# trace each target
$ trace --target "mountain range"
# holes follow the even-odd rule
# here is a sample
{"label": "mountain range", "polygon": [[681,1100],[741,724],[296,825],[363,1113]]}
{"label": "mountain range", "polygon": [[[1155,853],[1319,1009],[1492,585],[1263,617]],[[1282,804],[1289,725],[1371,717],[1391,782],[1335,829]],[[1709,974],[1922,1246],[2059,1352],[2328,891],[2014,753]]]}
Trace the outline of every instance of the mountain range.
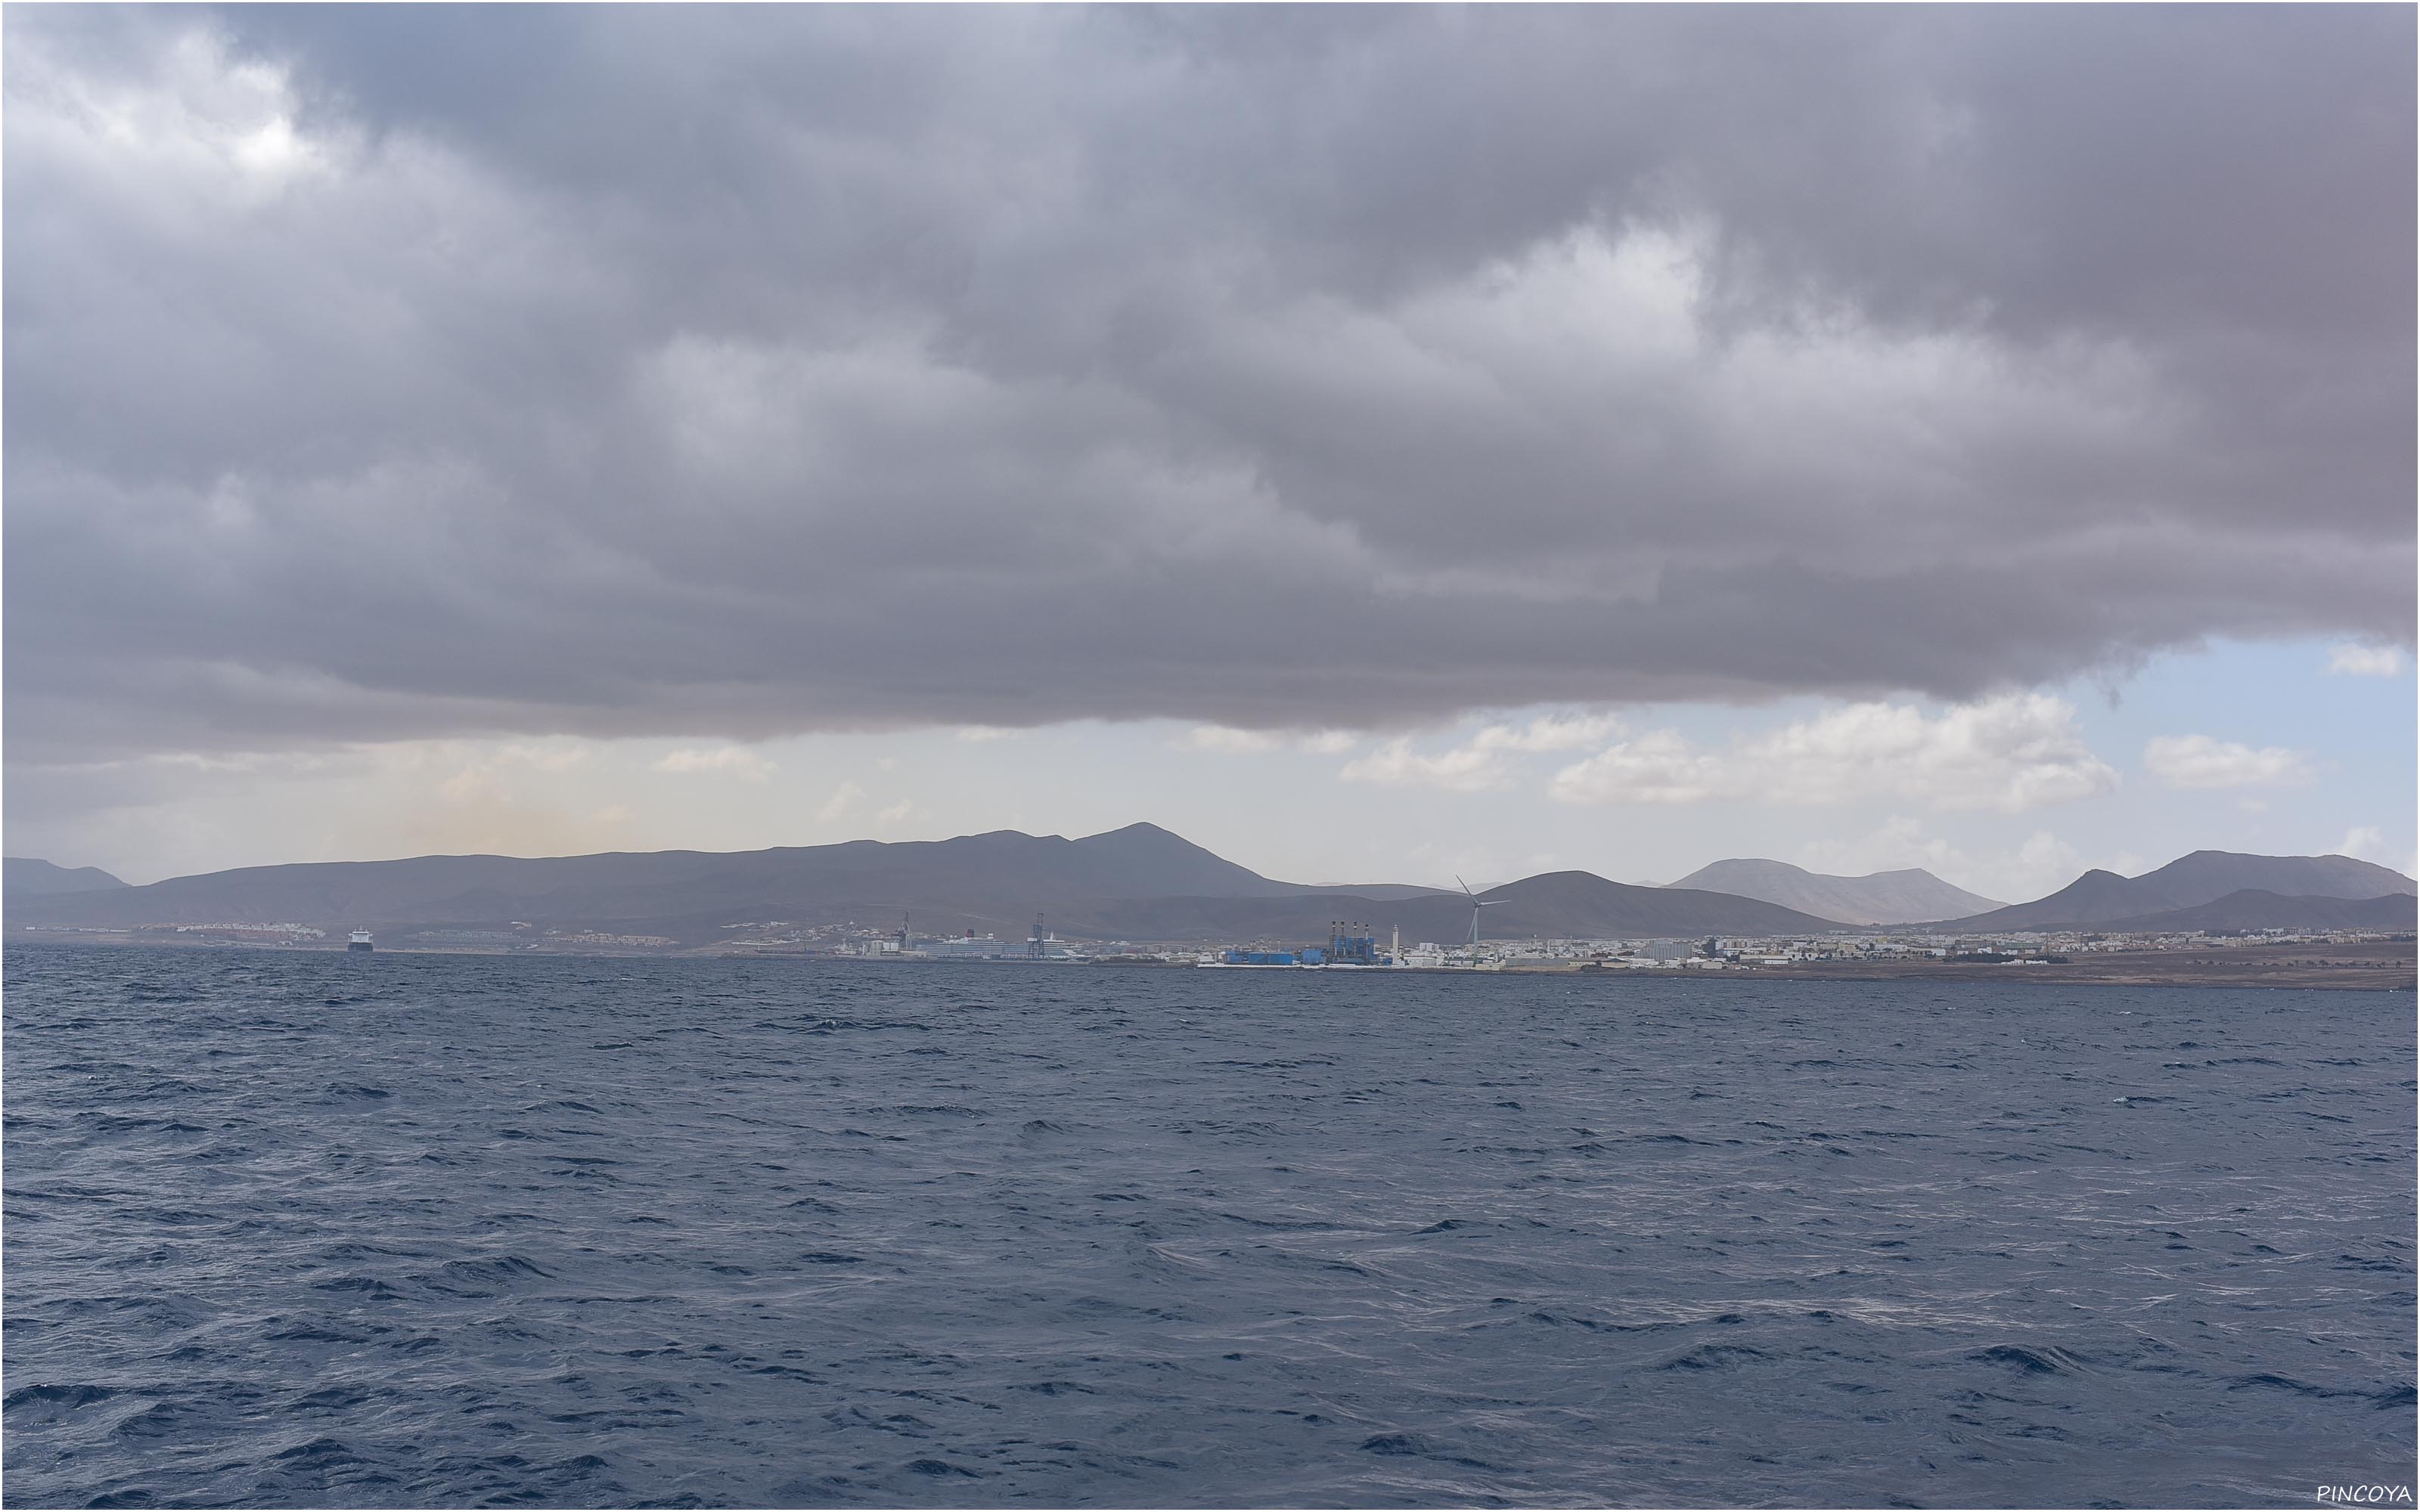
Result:
{"label": "mountain range", "polygon": [[[191,876],[116,891],[11,898],[10,922],[114,927],[176,922],[284,922],[379,930],[526,924],[663,935],[686,943],[708,943],[734,922],[909,924],[924,933],[981,931],[1022,938],[1038,912],[1053,932],[1070,938],[1157,940],[1318,939],[1336,919],[1403,931],[1407,939],[1465,940],[1473,908],[1461,894],[1401,884],[1326,888],[1266,878],[1150,824],[1074,839],[1001,831],[927,842],[869,841],[737,853],[662,852],[545,858],[474,856],[257,867]],[[1637,935],[1823,931],[1830,921],[1734,894],[1623,886],[1580,872],[1528,878],[1484,893],[1483,930],[1494,938],[1580,933]]]}
{"label": "mountain range", "polygon": [[39,858],[10,856],[0,861],[0,893],[10,899],[123,888],[128,885],[107,872],[92,867],[67,869]]}
{"label": "mountain range", "polygon": [[1759,858],[1718,860],[1669,885],[1673,887],[1725,892],[1769,902],[1823,918],[1857,925],[1893,924],[1960,917],[2001,907],[1999,902],[1961,889],[1918,868],[1853,877],[1823,874],[1779,861]]}
{"label": "mountain range", "polygon": [[2173,933],[2235,931],[2273,928],[2309,929],[2413,929],[2420,920],[2420,899],[2409,893],[2395,893],[2359,900],[2315,896],[2288,897],[2262,889],[2242,889],[2196,906],[2108,921],[2097,928],[2115,933]]}
{"label": "mountain range", "polygon": [[[407,940],[418,931],[526,927],[663,936],[685,945],[711,944],[743,923],[841,924],[1022,937],[1039,913],[1053,933],[1070,939],[1158,941],[1316,940],[1337,920],[1448,944],[1467,938],[1474,905],[1464,894],[1407,884],[1319,887],[1269,879],[1149,823],[1078,839],[999,831],[936,841],[846,843],[733,853],[658,852],[540,858],[475,856],[253,867],[128,887],[103,872],[17,857],[8,863],[8,915],[11,924],[124,928],[174,923],[299,922],[332,930],[365,927]],[[1544,872],[1477,894],[1485,939],[1820,933],[1848,924],[1896,923],[1984,903],[1932,927],[1978,933],[2069,926],[2105,928],[2410,927],[2415,884],[2396,872],[2342,856],[2276,857],[2203,851],[2131,880],[2099,871],[2036,903],[1998,908],[1920,870],[1833,878],[1765,859],[1721,861],[1667,887],[1625,886],[1585,872]]]}
{"label": "mountain range", "polygon": [[[2047,898],[1953,919],[1959,927],[1982,932],[2114,925],[2199,909],[2245,891],[2288,900],[2361,900],[2420,891],[2413,880],[2389,869],[2343,856],[2268,856],[2204,849],[2132,879],[2096,868]],[[2294,919],[2282,917],[2257,924],[2168,925],[2164,927],[2295,927]],[[2260,898],[2231,905],[2238,917],[2262,904]]]}

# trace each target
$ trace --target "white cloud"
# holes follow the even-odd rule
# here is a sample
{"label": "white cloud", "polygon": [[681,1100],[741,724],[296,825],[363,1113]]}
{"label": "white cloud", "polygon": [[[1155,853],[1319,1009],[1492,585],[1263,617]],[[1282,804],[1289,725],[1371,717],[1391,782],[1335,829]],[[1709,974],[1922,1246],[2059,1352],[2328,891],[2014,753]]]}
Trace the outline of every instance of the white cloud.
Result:
{"label": "white cloud", "polygon": [[1550,795],[1560,801],[1587,804],[1623,802],[1685,804],[1699,802],[1725,791],[1735,779],[1719,757],[1698,751],[1676,731],[1660,729],[1615,744],[1558,772],[1550,786]]}
{"label": "white cloud", "polygon": [[1960,876],[1971,864],[1971,858],[1943,837],[1928,834],[1920,820],[1894,814],[1878,828],[1859,838],[1815,841],[1799,848],[1799,864],[1821,873],[1855,876],[1886,871],[1921,868],[1962,887]]}
{"label": "white cloud", "polygon": [[2380,826],[2366,825],[2350,828],[2335,848],[2335,853],[2381,865],[2408,875],[2420,874],[2420,851],[2407,847],[2398,851],[2388,841],[2385,830]]}
{"label": "white cloud", "polygon": [[1546,850],[1525,851],[1516,847],[1487,844],[1485,841],[1503,837],[1484,836],[1474,845],[1467,837],[1450,836],[1441,839],[1423,839],[1401,850],[1399,858],[1380,864],[1382,870],[1434,887],[1443,892],[1458,891],[1456,878],[1464,879],[1472,889],[1482,893],[1498,885],[1530,875],[1587,864]]}
{"label": "white cloud", "polygon": [[[1570,712],[1540,716],[1525,725],[1496,723],[1480,728],[1463,744],[1435,754],[1416,752],[1409,738],[1392,739],[1363,758],[1346,764],[1340,773],[1343,779],[1398,786],[1425,786],[1458,792],[1498,790],[1513,786],[1518,774],[1512,756],[1578,749],[1609,738],[1622,727],[1613,715]],[[1306,742],[1308,748],[1320,749],[1338,737],[1332,733]]]}
{"label": "white cloud", "polygon": [[1466,793],[1505,788],[1511,784],[1511,772],[1499,753],[1466,746],[1429,756],[1413,751],[1409,739],[1396,738],[1343,766],[1339,774],[1346,780],[1391,786],[1423,786]]}
{"label": "white cloud", "polygon": [[466,766],[439,786],[438,792],[444,800],[453,804],[469,804],[496,801],[510,802],[507,788],[492,765],[474,763]]}
{"label": "white cloud", "polygon": [[2332,674],[2385,677],[2398,676],[2403,668],[2403,657],[2400,649],[2390,645],[2365,645],[2353,642],[2342,642],[2332,647],[2327,671]]}
{"label": "white cloud", "polygon": [[1196,725],[1176,743],[1177,748],[1228,754],[1259,754],[1288,748],[1317,754],[1340,754],[1355,748],[1361,738],[1350,732],[1335,730],[1309,732],[1263,731],[1216,725]]}
{"label": "white cloud", "polygon": [[590,754],[586,748],[562,740],[540,745],[515,743],[505,745],[495,754],[498,761],[524,764],[548,772],[557,773],[568,771],[583,764]]}
{"label": "white cloud", "polygon": [[391,829],[385,843],[398,849],[446,854],[573,855],[594,850],[602,837],[598,830],[621,825],[628,810],[620,805],[589,813],[569,805],[564,774],[584,764],[584,752],[566,755],[560,747],[511,744],[484,748],[473,742],[442,742],[409,752],[387,751],[387,758],[405,769],[425,768],[430,762],[461,760],[461,764],[435,787],[433,800],[422,798]]}
{"label": "white cloud", "polygon": [[1910,815],[1892,815],[1875,831],[1848,840],[1823,840],[1798,849],[1798,865],[1840,876],[1855,876],[1918,866],[1953,886],[2006,903],[2029,903],[2055,892],[2096,867],[2132,877],[2145,867],[2131,852],[2112,852],[2092,859],[2048,830],[2036,830],[2014,847],[1963,847],[1931,832]]}
{"label": "white cloud", "polygon": [[1492,725],[1478,732],[1471,744],[1477,749],[1525,752],[1554,752],[1584,748],[1601,743],[1620,732],[1622,722],[1611,714],[1565,713],[1536,717],[1526,726]]}
{"label": "white cloud", "polygon": [[1849,841],[1820,842],[1801,848],[1800,862],[1814,871],[1847,875],[1917,867],[1965,889],[2008,903],[2030,902],[2065,887],[2086,870],[2097,868],[2131,876],[2146,870],[2141,858],[2128,852],[2108,853],[2089,859],[2077,847],[2046,829],[2036,830],[2013,848],[1961,846],[1928,831],[1917,819],[1895,815],[1873,832]]}
{"label": "white cloud", "polygon": [[1185,748],[1229,754],[1259,754],[1278,748],[1283,742],[1281,736],[1271,732],[1244,730],[1226,726],[1198,725],[1188,731],[1183,742]]}
{"label": "white cloud", "polygon": [[903,799],[879,810],[875,817],[877,825],[888,826],[902,823],[914,816],[915,811],[911,800]]}
{"label": "white cloud", "polygon": [[2102,870],[2123,876],[2138,875],[2148,869],[2142,858],[2130,852],[2110,853],[2088,860],[2079,849],[2046,830],[2035,831],[1995,872],[2004,882],[1995,894],[2020,903],[2048,895],[2068,885],[2088,870]]}
{"label": "white cloud", "polygon": [[727,773],[751,781],[763,782],[776,768],[775,764],[744,747],[726,746],[713,748],[675,750],[651,764],[653,770],[669,773]]}
{"label": "white cloud", "polygon": [[2358,826],[2349,830],[2335,849],[2335,854],[2365,860],[2382,861],[2387,853],[2383,831],[2378,826]]}
{"label": "white cloud", "polygon": [[2255,748],[2237,742],[2222,742],[2207,735],[2158,736],[2148,742],[2144,754],[2144,767],[2164,785],[2175,789],[2204,790],[2269,785],[2299,785],[2309,781],[2313,775],[2308,753],[2279,747]]}
{"label": "white cloud", "polygon": [[957,728],[955,737],[962,742],[981,743],[1016,738],[1020,732],[1007,727],[978,725],[968,725]]}
{"label": "white cloud", "polygon": [[855,781],[843,781],[834,790],[831,795],[820,809],[817,815],[820,821],[828,823],[840,819],[865,798],[865,790]]}
{"label": "white cloud", "polygon": [[2055,890],[2072,881],[2086,870],[2100,870],[2129,877],[2138,876],[2174,856],[2149,858],[2132,851],[2102,852],[2086,858],[2085,854],[2045,831],[2039,831],[2019,848],[2015,859],[2018,868],[2031,868],[2026,885],[2031,890],[2007,894],[2024,901]]}
{"label": "white cloud", "polygon": [[1870,795],[1912,799],[1944,810],[1988,809],[2015,812],[2104,793],[2117,785],[2119,776],[2087,748],[2075,725],[2073,705],[2044,694],[2007,696],[1927,716],[1918,708],[1876,702],[1846,705],[1715,752],[1697,748],[1676,731],[1654,731],[1618,743],[1557,773],[1549,790],[1554,798],[1576,804],[1692,803],[1713,798],[1830,806]]}

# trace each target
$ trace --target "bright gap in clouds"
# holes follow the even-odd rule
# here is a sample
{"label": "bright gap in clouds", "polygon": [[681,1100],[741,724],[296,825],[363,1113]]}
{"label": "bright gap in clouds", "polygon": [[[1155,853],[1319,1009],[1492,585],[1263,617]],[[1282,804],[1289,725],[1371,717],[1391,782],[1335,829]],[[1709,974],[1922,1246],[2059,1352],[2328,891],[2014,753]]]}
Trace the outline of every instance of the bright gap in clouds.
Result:
{"label": "bright gap in clouds", "polygon": [[2210,789],[2305,784],[2316,778],[2309,753],[2280,747],[2255,748],[2240,742],[2223,742],[2202,735],[2155,737],[2145,748],[2144,765],[2152,776],[2171,787],[2182,789]]}
{"label": "bright gap in clouds", "polygon": [[[1475,718],[1438,732],[1249,731],[1159,721],[795,737],[753,744],[571,739],[395,743],[291,756],[168,757],[94,767],[28,768],[11,779],[72,825],[11,818],[11,847],[142,878],[236,864],[465,851],[534,855],[655,848],[745,849],[858,839],[932,839],[1001,827],[1078,835],[1150,819],[1270,875],[1318,883],[1500,881],[1544,870],[1575,867],[1628,882],[1670,880],[1725,856],[1763,856],[1833,872],[1920,866],[1983,895],[2014,900],[2053,889],[2087,865],[2133,872],[2203,846],[2301,855],[2342,849],[2350,831],[2367,857],[2412,869],[2409,710],[2385,683],[2328,677],[2297,648],[2226,647],[2147,667],[2113,703],[2092,687],[2009,695],[1967,705],[1800,701],[1778,707],[1537,708]],[[2268,694],[2209,730],[2178,731],[2171,717],[2211,708],[2200,688],[2257,683]]]}
{"label": "bright gap in clouds", "polygon": [[2401,649],[2391,645],[2367,645],[2343,641],[2330,648],[2328,671],[2335,674],[2361,676],[2392,677],[2399,675],[2406,664]]}

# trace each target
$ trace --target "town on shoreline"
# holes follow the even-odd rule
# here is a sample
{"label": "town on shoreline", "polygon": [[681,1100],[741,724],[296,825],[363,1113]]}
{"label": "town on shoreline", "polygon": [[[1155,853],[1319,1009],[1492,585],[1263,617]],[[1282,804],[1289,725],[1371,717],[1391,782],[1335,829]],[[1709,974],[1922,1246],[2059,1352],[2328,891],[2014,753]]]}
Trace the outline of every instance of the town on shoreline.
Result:
{"label": "town on shoreline", "polygon": [[937,841],[867,841],[727,853],[615,853],[566,857],[426,856],[380,861],[285,863],[128,885],[104,872],[10,857],[6,938],[307,950],[817,960],[870,964],[981,964],[1341,973],[1561,974],[1761,978],[1999,980],[2409,987],[2420,887],[2403,873],[2347,856],[2277,856],[2199,850],[2131,878],[2097,870],[2026,903],[2001,903],[1918,870],[1835,877],[1768,859],[1726,858],[1666,886],[1624,884],[1584,871],[1547,872],[1482,889],[1394,883],[1320,887],[1264,876],[1146,821],[1073,840],[1002,830]]}
{"label": "town on shoreline", "polygon": [[[1482,942],[1476,954],[1427,942],[1361,965],[1301,958],[1324,952],[1240,948],[1207,950],[1187,944],[1112,942],[1090,948],[1046,937],[1041,946],[985,935],[930,938],[868,931],[827,940],[794,939],[765,929],[704,947],[685,948],[666,937],[533,931],[515,936],[433,940],[423,931],[405,944],[379,946],[383,954],[634,958],[670,961],[754,959],[904,968],[964,965],[1257,970],[1363,976],[1390,972],[1472,977],[1540,975],[1746,980],[1894,980],[2413,991],[2420,967],[2412,932],[2327,931],[2149,936],[2081,933],[1941,936],[1884,933],[1773,939],[1714,937],[1692,941],[1545,940]],[[346,953],[347,941],[308,927],[264,923],[125,928],[23,927],[11,943],[163,949],[265,949],[285,953]]]}

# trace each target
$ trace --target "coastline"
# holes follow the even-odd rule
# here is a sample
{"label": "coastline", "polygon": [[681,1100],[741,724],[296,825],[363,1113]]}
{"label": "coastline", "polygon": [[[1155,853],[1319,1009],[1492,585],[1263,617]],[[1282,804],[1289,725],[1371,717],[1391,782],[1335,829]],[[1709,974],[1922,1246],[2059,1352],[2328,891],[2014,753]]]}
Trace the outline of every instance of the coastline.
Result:
{"label": "coastline", "polygon": [[[1780,965],[1726,964],[1719,969],[1607,967],[1578,961],[1515,962],[1486,967],[1383,967],[1340,970],[1338,975],[1357,978],[1401,973],[1477,979],[1553,976],[1600,980],[1824,981],[1927,980],[1948,984],[2024,982],[2055,986],[2254,987],[2300,990],[2412,992],[2420,985],[2420,961],[2412,939],[2105,952],[2056,964],[2022,964],[1927,960],[1807,962]],[[777,950],[604,949],[501,949],[492,948],[381,947],[364,957],[424,955],[680,961],[752,960],[830,963],[859,967],[1007,969],[1060,968],[1201,969],[1188,961],[1145,962],[1133,959],[1086,962],[899,960]],[[279,945],[26,929],[10,936],[10,943],[146,949],[260,950],[277,954],[348,955],[344,945]],[[1255,975],[1298,976],[1304,968],[1271,968]]]}

